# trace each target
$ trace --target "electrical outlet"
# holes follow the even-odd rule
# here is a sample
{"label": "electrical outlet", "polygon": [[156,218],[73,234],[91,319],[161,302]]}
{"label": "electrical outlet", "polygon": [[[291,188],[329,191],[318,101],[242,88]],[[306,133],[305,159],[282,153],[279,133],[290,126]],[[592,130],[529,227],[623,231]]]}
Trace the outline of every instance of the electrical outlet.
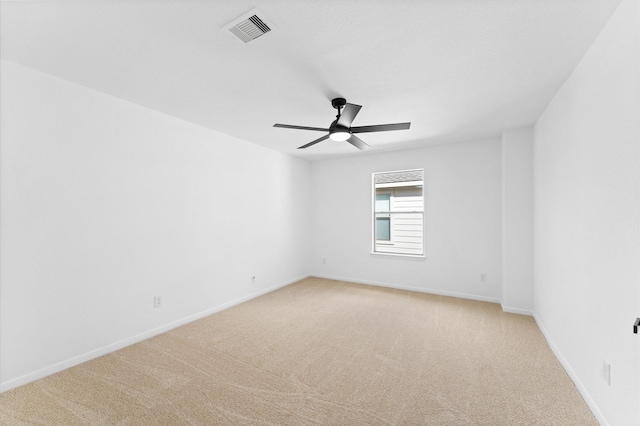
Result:
{"label": "electrical outlet", "polygon": [[160,295],[156,296],[154,296],[154,308],[158,308],[163,306],[162,296]]}
{"label": "electrical outlet", "polygon": [[603,368],[602,372],[603,378],[607,384],[607,385],[611,386],[611,364],[604,360],[603,363]]}
{"label": "electrical outlet", "polygon": [[256,283],[256,277],[255,275],[251,277],[251,283],[254,284]]}
{"label": "electrical outlet", "polygon": [[486,282],[487,280],[487,274],[485,273],[481,273],[480,276],[480,281],[482,282]]}
{"label": "electrical outlet", "polygon": [[326,264],[327,262],[326,258],[322,258],[322,264]]}

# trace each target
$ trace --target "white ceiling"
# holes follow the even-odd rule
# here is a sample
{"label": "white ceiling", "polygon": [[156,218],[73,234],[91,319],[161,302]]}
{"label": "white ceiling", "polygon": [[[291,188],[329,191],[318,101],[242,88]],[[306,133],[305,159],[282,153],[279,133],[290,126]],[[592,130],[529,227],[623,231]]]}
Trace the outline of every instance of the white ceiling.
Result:
{"label": "white ceiling", "polygon": [[[421,146],[458,140],[498,136],[503,129],[532,125],[603,27],[621,0],[427,0],[405,1],[359,0],[99,0],[91,1],[5,1],[1,2],[1,57],[170,115],[276,150],[310,160],[360,153],[348,143],[328,140],[302,151],[295,148],[323,135],[317,132],[272,128],[274,122],[327,128],[336,114],[329,101],[337,95],[363,107],[353,126],[411,121],[411,130],[360,135],[376,152]],[[246,45],[230,37],[221,27],[257,6],[277,29]]]}

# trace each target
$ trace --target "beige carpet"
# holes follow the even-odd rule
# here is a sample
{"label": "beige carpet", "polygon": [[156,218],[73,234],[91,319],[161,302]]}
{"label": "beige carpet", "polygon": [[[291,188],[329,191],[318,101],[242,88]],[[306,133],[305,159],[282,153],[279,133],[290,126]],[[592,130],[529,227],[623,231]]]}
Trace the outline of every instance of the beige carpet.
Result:
{"label": "beige carpet", "polygon": [[145,425],[308,425],[598,425],[570,378],[555,358],[531,317],[503,313],[498,305],[494,304],[310,278],[143,342],[0,395],[0,425],[38,424]]}

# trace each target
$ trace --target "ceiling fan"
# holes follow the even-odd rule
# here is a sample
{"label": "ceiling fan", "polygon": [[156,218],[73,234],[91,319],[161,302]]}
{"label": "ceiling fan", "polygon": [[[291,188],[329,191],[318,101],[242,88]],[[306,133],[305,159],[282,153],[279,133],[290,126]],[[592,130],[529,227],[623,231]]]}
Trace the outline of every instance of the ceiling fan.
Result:
{"label": "ceiling fan", "polygon": [[328,128],[324,128],[301,126],[282,124],[274,124],[274,127],[293,129],[308,130],[328,132],[329,133],[313,141],[299,147],[297,149],[304,149],[316,144],[329,138],[335,141],[346,141],[361,150],[371,147],[355,135],[355,133],[364,133],[397,130],[405,130],[410,128],[410,122],[389,124],[350,127],[353,121],[361,108],[362,106],[348,103],[344,98],[336,98],[331,101],[333,107],[339,111],[335,119]]}

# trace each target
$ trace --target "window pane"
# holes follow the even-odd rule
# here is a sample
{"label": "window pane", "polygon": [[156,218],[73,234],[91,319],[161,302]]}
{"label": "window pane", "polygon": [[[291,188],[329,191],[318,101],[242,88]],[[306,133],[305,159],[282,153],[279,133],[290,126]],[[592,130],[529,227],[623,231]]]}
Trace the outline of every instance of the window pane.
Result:
{"label": "window pane", "polygon": [[380,240],[389,241],[390,239],[390,217],[376,217],[376,240]]}
{"label": "window pane", "polygon": [[381,194],[376,194],[375,209],[376,212],[389,212],[390,210],[390,193],[383,193]]}

